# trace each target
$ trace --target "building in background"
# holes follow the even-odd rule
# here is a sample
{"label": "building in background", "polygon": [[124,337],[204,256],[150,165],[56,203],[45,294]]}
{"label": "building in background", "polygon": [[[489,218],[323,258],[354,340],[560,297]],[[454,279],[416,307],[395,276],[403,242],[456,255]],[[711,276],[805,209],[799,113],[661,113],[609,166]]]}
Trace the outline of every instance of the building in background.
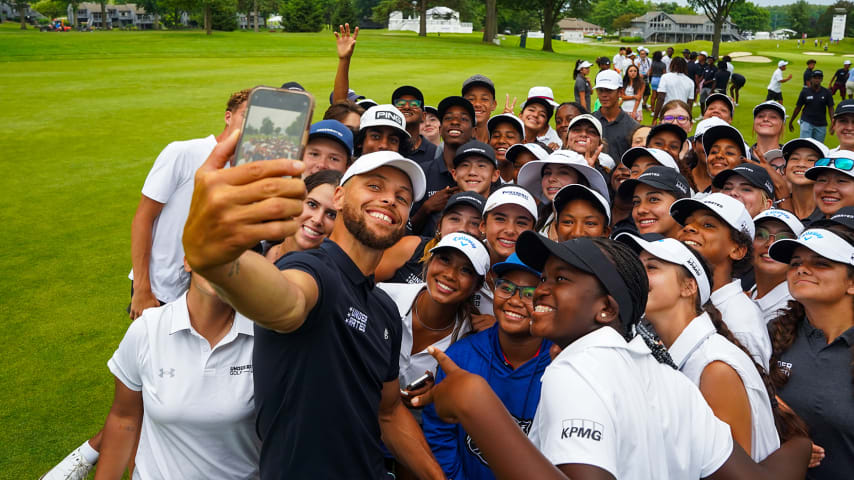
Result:
{"label": "building in background", "polygon": [[[461,22],[459,12],[453,10],[447,7],[439,6],[426,10],[427,18],[426,23],[427,33],[472,33],[473,30],[472,23],[466,22]],[[419,32],[420,28],[420,15],[415,15],[411,17],[405,18],[403,12],[399,11],[393,11],[389,17],[389,24],[388,29],[391,31],[408,31]]]}
{"label": "building in background", "polygon": [[[630,27],[627,31],[629,36],[641,37],[646,42],[679,43],[700,40],[712,41],[714,32],[714,24],[704,15],[690,15],[670,14],[660,11],[652,11],[633,19]],[[725,42],[743,40],[736,26],[727,18],[722,27],[721,36],[721,41]]]}

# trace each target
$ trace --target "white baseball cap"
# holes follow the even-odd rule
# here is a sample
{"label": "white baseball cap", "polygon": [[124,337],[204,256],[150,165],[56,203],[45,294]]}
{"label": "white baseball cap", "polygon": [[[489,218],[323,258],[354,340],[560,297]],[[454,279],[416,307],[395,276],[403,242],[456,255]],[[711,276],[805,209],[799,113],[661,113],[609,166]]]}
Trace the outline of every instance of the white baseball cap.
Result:
{"label": "white baseball cap", "polygon": [[629,169],[637,159],[643,156],[650,156],[661,165],[671,168],[677,171],[680,170],[672,155],[665,151],[657,148],[639,147],[633,147],[626,151],[621,158],[621,163]]}
{"label": "white baseball cap", "polygon": [[616,163],[610,155],[603,152],[599,154],[598,160],[600,165],[609,171],[613,170],[616,166]]}
{"label": "white baseball cap", "polygon": [[768,219],[774,219],[782,222],[798,237],[804,230],[804,226],[800,220],[793,214],[785,210],[771,208],[773,209],[768,209],[761,212],[753,218],[754,224],[758,224],[761,220]]}
{"label": "white baseball cap", "polygon": [[698,55],[702,55],[707,57],[709,56],[707,52],[705,51],[700,51]]}
{"label": "white baseball cap", "polygon": [[851,63],[851,61],[849,60],[845,60],[843,63],[843,65],[850,65]]}
{"label": "white baseball cap", "polygon": [[394,128],[406,135],[406,138],[411,138],[410,134],[405,130],[406,123],[403,114],[394,106],[390,104],[383,104],[374,106],[367,109],[362,115],[360,119],[360,131],[370,127],[375,127],[386,126]]}
{"label": "white baseball cap", "polygon": [[[854,169],[845,169],[839,168],[835,161],[831,164],[815,165],[807,170],[804,174],[806,178],[814,181],[817,180],[819,174],[823,171],[832,171],[854,177]],[[836,150],[829,152],[826,158],[833,159],[841,159],[854,160],[854,151],[844,150]],[[821,159],[815,163],[818,164],[821,160]]]}
{"label": "white baseball cap", "polygon": [[704,119],[697,123],[694,136],[696,137],[704,135],[706,131],[710,128],[714,126],[725,125],[729,125],[727,122],[718,117],[711,117],[707,119]]}
{"label": "white baseball cap", "polygon": [[622,79],[619,73],[614,70],[604,70],[599,72],[596,77],[594,89],[602,88],[610,90],[616,90],[622,88]]}
{"label": "white baseball cap", "polygon": [[535,143],[518,143],[520,144],[515,144],[509,147],[505,153],[505,159],[511,163],[515,161],[515,157],[521,152],[526,151],[532,154],[537,160],[544,160],[550,155],[543,147]]}
{"label": "white baseball cap", "polygon": [[413,203],[422,199],[426,191],[426,178],[422,168],[418,164],[413,161],[403,157],[399,153],[391,151],[379,151],[363,155],[351,164],[344,174],[340,182],[342,186],[353,176],[364,174],[374,170],[383,166],[389,166],[397,168],[404,172],[411,180],[413,191]]}
{"label": "white baseball cap", "polygon": [[603,129],[600,121],[596,117],[591,114],[582,114],[578,115],[571,120],[568,128],[571,129],[576,124],[581,122],[586,121],[592,124],[597,131],[600,137],[604,136],[603,135]]}
{"label": "white baseball cap", "polygon": [[536,98],[544,99],[550,104],[554,107],[560,106],[554,99],[554,95],[551,88],[546,86],[536,86],[529,89],[527,100],[530,100]]}
{"label": "white baseball cap", "polygon": [[606,181],[599,171],[589,166],[583,156],[571,150],[557,150],[551,154],[544,160],[537,160],[526,163],[519,171],[517,178],[517,184],[531,191],[544,202],[549,201],[542,190],[542,170],[546,165],[555,164],[568,166],[583,176],[591,187],[602,195],[607,197],[609,193]]}
{"label": "white baseball cap", "polygon": [[778,63],[778,68],[783,66],[788,65],[789,62],[788,62],[784,60],[780,60]]}
{"label": "white baseball cap", "polygon": [[686,198],[675,201],[670,208],[670,213],[674,220],[681,225],[685,225],[685,221],[690,214],[699,209],[707,209],[711,211],[733,228],[748,235],[751,239],[755,238],[755,226],[745,206],[738,200],[725,194],[717,192],[709,194],[701,199]]}
{"label": "white baseball cap", "polygon": [[829,153],[828,147],[821,142],[811,138],[797,138],[789,141],[782,146],[782,155],[788,160],[789,156],[796,150],[800,148],[809,148],[818,153],[820,158],[826,157]]}
{"label": "white baseball cap", "polygon": [[504,185],[493,192],[487,199],[483,212],[484,216],[489,212],[501,206],[509,204],[520,206],[533,216],[535,222],[538,218],[537,207],[536,202],[531,194],[522,187],[514,185]]}
{"label": "white baseball cap", "polygon": [[788,264],[791,260],[795,249],[800,246],[804,246],[819,255],[832,261],[849,265],[854,265],[854,246],[831,231],[821,228],[812,228],[805,231],[796,239],[784,239],[774,242],[769,249],[769,255],[776,261]]}
{"label": "white baseball cap", "polygon": [[490,267],[490,259],[488,251],[482,242],[471,235],[461,232],[458,232],[443,236],[436,246],[430,249],[431,253],[438,249],[447,248],[452,248],[457,250],[464,254],[471,263],[478,275],[485,276]]}
{"label": "white baseball cap", "polygon": [[652,241],[646,240],[640,236],[627,232],[616,235],[615,240],[625,244],[635,250],[638,254],[644,250],[655,257],[670,263],[683,266],[688,270],[697,282],[701,306],[709,300],[711,292],[711,280],[703,269],[701,261],[681,242],[672,238],[663,238]]}
{"label": "white baseball cap", "polygon": [[593,64],[585,60],[578,65],[578,68],[588,68],[592,66]]}

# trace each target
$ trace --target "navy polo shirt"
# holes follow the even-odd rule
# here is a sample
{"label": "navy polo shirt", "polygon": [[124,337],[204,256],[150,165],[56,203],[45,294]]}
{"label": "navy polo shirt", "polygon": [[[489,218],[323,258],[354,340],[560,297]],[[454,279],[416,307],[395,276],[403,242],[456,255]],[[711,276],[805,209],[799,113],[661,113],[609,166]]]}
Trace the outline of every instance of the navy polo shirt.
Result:
{"label": "navy polo shirt", "polygon": [[374,286],[373,277],[366,277],[344,251],[332,241],[325,239],[318,249],[291,253],[276,262],[280,270],[296,269],[310,274],[317,282],[319,294],[316,305],[300,328],[286,335],[255,325],[254,363],[256,430],[262,441],[259,470],[263,479],[341,478],[378,479],[387,477],[384,467],[378,416],[383,382],[397,381],[402,327],[396,306],[387,294]]}
{"label": "navy polo shirt", "polygon": [[[455,187],[457,184],[447,167],[443,158],[444,144],[437,147],[433,159],[430,161],[421,165],[426,177],[426,193],[424,197],[421,201],[415,203],[411,209],[410,218],[418,211],[428,198],[437,192],[447,187]],[[425,236],[433,236],[435,232],[441,217],[441,211],[434,213],[429,217],[420,231],[410,230],[410,233]]]}
{"label": "navy polo shirt", "polygon": [[431,161],[435,156],[437,146],[428,140],[422,135],[420,135],[421,142],[418,148],[413,148],[409,155],[407,157],[422,166]]}
{"label": "navy polo shirt", "polygon": [[808,470],[806,479],[835,479],[850,478],[854,469],[854,388],[851,365],[852,357],[851,347],[854,343],[854,327],[850,328],[829,344],[823,332],[804,320],[799,323],[796,337],[791,347],[781,355],[780,364],[788,374],[789,380],[779,391],[780,396],[809,426],[811,439],[825,449],[826,455],[819,466]]}
{"label": "navy polo shirt", "polygon": [[816,126],[827,126],[827,116],[828,108],[834,106],[833,97],[829,89],[821,86],[818,91],[808,87],[804,87],[801,91],[796,105],[803,107],[801,118],[804,121]]}

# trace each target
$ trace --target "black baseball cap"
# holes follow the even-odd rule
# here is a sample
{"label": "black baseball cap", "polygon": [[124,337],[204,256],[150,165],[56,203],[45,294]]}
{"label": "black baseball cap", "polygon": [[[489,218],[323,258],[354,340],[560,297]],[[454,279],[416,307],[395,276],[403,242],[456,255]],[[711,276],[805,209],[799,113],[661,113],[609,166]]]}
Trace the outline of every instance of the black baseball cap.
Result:
{"label": "black baseball cap", "polygon": [[728,124],[724,125],[716,125],[709,128],[703,133],[702,140],[703,148],[707,155],[711,148],[718,139],[727,138],[733,141],[740,150],[743,156],[747,159],[748,155],[747,148],[742,135],[736,128]]}
{"label": "black baseball cap", "polygon": [[298,82],[290,81],[292,82],[287,82],[282,85],[281,88],[284,89],[292,90],[297,91],[305,91],[304,87],[300,84]]}
{"label": "black baseball cap", "polygon": [[682,51],[683,54],[686,53],[690,54],[691,53],[690,49],[686,48],[685,47]]}
{"label": "black baseball cap", "polygon": [[822,228],[834,225],[840,225],[854,231],[854,206],[847,206],[841,208],[833,215],[830,218],[818,220],[810,224],[810,228]]}
{"label": "black baseball cap", "polygon": [[470,116],[473,126],[476,122],[475,112],[471,102],[460,96],[450,96],[443,99],[438,106],[438,117],[441,122],[448,109],[454,106],[459,106],[464,108]]}
{"label": "black baseball cap", "polygon": [[392,94],[391,101],[392,105],[396,100],[405,95],[410,95],[414,97],[421,102],[422,106],[424,105],[424,97],[421,91],[417,88],[413,86],[406,85],[396,88]]}
{"label": "black baseball cap", "polygon": [[611,65],[611,61],[608,57],[604,56],[603,56],[596,59],[596,64],[599,65]]}
{"label": "black baseball cap", "polygon": [[676,170],[672,168],[664,166],[652,166],[645,171],[637,179],[627,179],[619,186],[617,194],[624,199],[631,199],[637,186],[643,184],[666,191],[673,194],[678,199],[691,197],[690,186],[688,180]]}
{"label": "black baseball cap", "polygon": [[481,86],[486,88],[490,91],[494,99],[495,95],[495,89],[494,84],[491,79],[481,74],[477,74],[470,77],[462,83],[461,95],[465,95],[470,88],[477,86]]}
{"label": "black baseball cap", "polygon": [[710,95],[706,98],[704,106],[706,109],[713,101],[722,101],[726,103],[732,116],[734,112],[734,104],[731,98],[723,93],[717,92]]}
{"label": "black baseball cap", "polygon": [[657,133],[665,131],[675,133],[679,138],[681,143],[685,142],[687,138],[687,132],[682,128],[675,124],[671,123],[659,123],[651,128],[646,140],[646,144],[648,144],[649,140],[654,137]]}
{"label": "black baseball cap", "polygon": [[721,172],[713,178],[712,185],[721,189],[729,178],[735,175],[739,175],[745,178],[752,185],[765,191],[769,197],[773,199],[774,193],[774,187],[770,177],[764,168],[757,164],[751,163],[743,163],[731,169],[725,170]]}
{"label": "black baseball cap", "polygon": [[473,156],[478,156],[488,160],[496,167],[498,166],[493,148],[487,144],[476,140],[470,140],[459,147],[456,152],[453,162],[455,167],[466,158]]}
{"label": "black baseball cap", "polygon": [[524,139],[525,135],[524,128],[524,124],[519,117],[509,113],[503,114],[496,115],[490,118],[487,123],[487,129],[491,135],[492,131],[501,123],[509,123],[519,134],[521,139]]}
{"label": "black baseball cap", "polygon": [[437,117],[438,118],[439,117],[439,113],[436,107],[430,106],[426,106],[426,104],[423,108],[424,112],[429,113]]}
{"label": "black baseball cap", "polygon": [[817,69],[812,71],[811,77],[822,77],[823,79],[823,71]]}
{"label": "black baseball cap", "polygon": [[849,114],[854,114],[854,100],[848,99],[849,100],[844,100],[838,103],[834,112],[833,117],[835,118],[842,115]]}
{"label": "black baseball cap", "polygon": [[443,215],[449,211],[452,208],[459,205],[464,205],[472,207],[482,215],[486,200],[483,196],[475,192],[469,191],[462,191],[451,196],[448,200],[442,212]]}

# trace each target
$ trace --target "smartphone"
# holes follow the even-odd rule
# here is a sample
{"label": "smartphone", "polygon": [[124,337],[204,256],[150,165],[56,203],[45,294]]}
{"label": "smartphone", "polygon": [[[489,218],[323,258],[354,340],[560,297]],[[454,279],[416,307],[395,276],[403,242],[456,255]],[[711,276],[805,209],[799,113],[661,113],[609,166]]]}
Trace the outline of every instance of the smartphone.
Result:
{"label": "smartphone", "polygon": [[428,373],[416,379],[406,386],[405,390],[412,391],[420,388],[426,385],[427,381],[433,377]]}
{"label": "smartphone", "polygon": [[262,86],[257,86],[250,92],[242,130],[232,165],[237,166],[254,161],[285,158],[301,160],[308,138],[309,126],[314,112],[314,99],[309,93]]}

